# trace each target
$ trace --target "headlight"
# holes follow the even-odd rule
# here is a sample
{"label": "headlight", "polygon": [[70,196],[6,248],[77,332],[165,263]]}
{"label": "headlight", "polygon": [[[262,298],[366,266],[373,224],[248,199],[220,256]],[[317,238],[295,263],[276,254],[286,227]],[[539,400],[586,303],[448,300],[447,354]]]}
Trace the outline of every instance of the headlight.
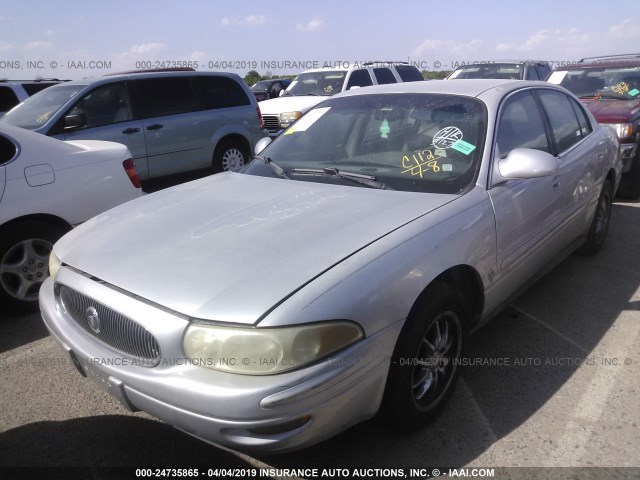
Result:
{"label": "headlight", "polygon": [[54,279],[61,265],[61,262],[57,257],[53,251],[52,251],[49,257],[49,275]]}
{"label": "headlight", "polygon": [[183,342],[185,354],[194,364],[217,370],[238,374],[261,375],[279,373],[299,368],[319,360],[363,338],[363,331],[356,325],[345,320],[297,326],[278,328],[246,328],[224,327],[203,323],[192,323],[187,329]]}
{"label": "headlight", "polygon": [[284,112],[280,114],[280,124],[281,128],[286,128],[295,122],[296,120],[302,116],[302,112],[298,111],[294,111],[292,112]]}
{"label": "headlight", "polygon": [[633,134],[633,124],[629,123],[622,123],[620,124],[610,124],[615,130],[620,140],[623,140],[629,137]]}

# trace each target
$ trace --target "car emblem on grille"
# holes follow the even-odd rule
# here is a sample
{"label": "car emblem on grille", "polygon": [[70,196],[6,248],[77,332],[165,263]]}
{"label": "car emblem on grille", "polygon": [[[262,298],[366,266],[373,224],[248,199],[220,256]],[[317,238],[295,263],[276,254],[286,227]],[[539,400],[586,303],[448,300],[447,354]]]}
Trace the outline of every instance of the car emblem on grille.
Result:
{"label": "car emblem on grille", "polygon": [[94,333],[98,334],[100,331],[100,319],[97,311],[95,307],[91,306],[86,309],[86,318],[89,326]]}

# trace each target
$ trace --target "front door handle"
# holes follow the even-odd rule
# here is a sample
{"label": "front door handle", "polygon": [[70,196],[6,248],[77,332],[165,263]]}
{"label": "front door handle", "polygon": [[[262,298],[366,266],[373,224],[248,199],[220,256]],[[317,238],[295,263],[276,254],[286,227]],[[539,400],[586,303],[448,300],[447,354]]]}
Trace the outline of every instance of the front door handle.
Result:
{"label": "front door handle", "polygon": [[139,128],[135,128],[131,127],[132,128],[128,128],[122,131],[123,134],[131,134],[140,132],[140,130]]}
{"label": "front door handle", "polygon": [[552,185],[554,189],[559,189],[562,185],[562,177],[558,175],[554,177]]}
{"label": "front door handle", "polygon": [[147,127],[147,130],[158,130],[164,127],[163,126],[162,124],[154,124]]}

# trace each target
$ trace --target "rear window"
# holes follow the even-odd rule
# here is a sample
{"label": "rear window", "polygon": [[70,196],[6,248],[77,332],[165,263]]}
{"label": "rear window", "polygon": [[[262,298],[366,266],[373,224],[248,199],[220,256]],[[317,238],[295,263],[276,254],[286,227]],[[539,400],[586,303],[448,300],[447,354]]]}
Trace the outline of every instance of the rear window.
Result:
{"label": "rear window", "polygon": [[250,105],[250,101],[243,88],[237,82],[230,78],[222,76],[203,76],[197,78],[198,86],[201,92],[203,105],[208,109],[212,109]]}
{"label": "rear window", "polygon": [[136,92],[137,101],[139,102],[140,116],[143,118],[149,118],[189,112],[194,111],[199,109],[197,98],[191,84],[190,77],[166,77],[162,78],[151,78],[135,80],[132,83]]}
{"label": "rear window", "polygon": [[396,65],[396,70],[401,78],[403,82],[423,81],[424,80],[421,73],[416,67],[408,65]]}
{"label": "rear window", "polygon": [[36,83],[30,83],[22,84],[22,86],[29,96],[33,95],[38,92],[46,88],[58,84],[51,82],[40,82]]}

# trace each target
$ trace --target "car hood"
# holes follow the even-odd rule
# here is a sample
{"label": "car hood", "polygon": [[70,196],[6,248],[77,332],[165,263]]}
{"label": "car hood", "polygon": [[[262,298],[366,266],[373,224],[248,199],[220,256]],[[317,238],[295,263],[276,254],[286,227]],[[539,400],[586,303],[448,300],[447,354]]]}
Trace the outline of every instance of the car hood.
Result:
{"label": "car hood", "polygon": [[259,106],[261,111],[262,115],[279,114],[284,112],[297,111],[305,112],[314,106],[329,98],[328,96],[285,96],[260,102]]}
{"label": "car hood", "polygon": [[640,100],[627,100],[605,99],[601,100],[589,99],[583,99],[582,102],[591,112],[599,123],[622,123],[632,121],[640,112]]}
{"label": "car hood", "polygon": [[191,317],[237,323],[252,324],[277,304],[310,281],[357,251],[404,224],[459,197],[455,195],[436,195],[389,191],[261,177],[232,173],[223,173],[140,198],[95,217],[63,237],[55,246],[55,252],[62,262],[140,297]]}

